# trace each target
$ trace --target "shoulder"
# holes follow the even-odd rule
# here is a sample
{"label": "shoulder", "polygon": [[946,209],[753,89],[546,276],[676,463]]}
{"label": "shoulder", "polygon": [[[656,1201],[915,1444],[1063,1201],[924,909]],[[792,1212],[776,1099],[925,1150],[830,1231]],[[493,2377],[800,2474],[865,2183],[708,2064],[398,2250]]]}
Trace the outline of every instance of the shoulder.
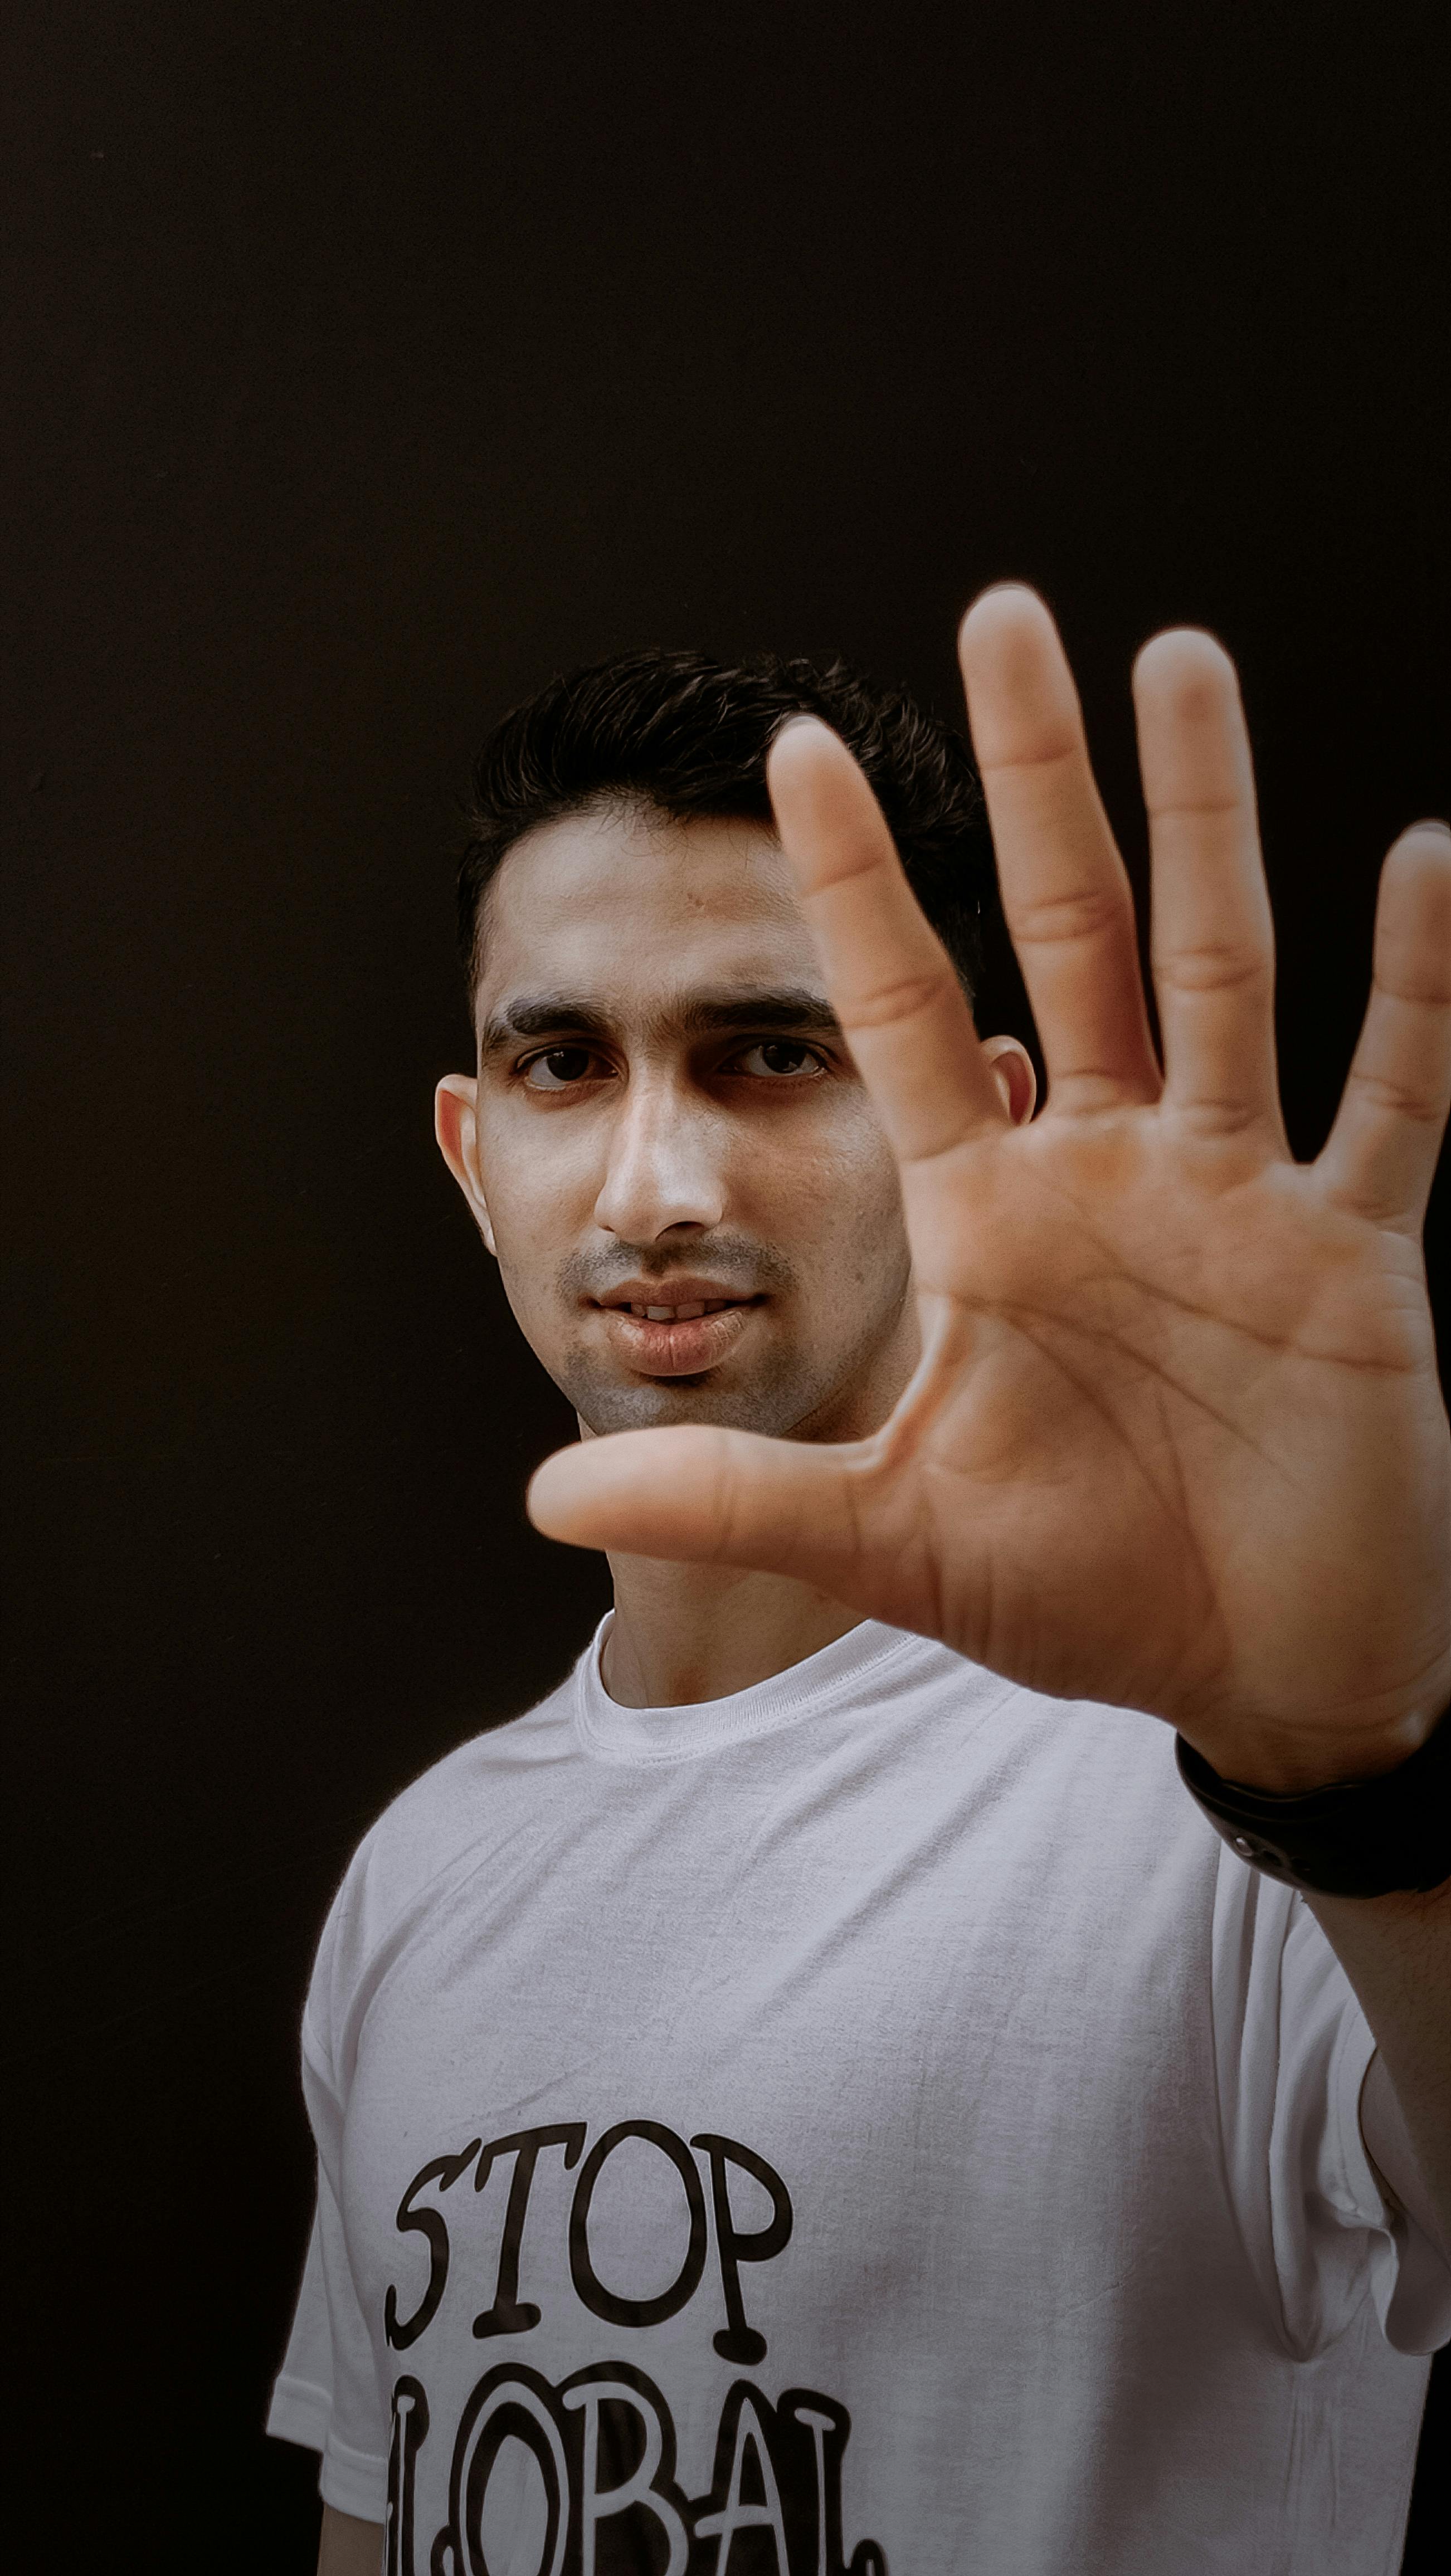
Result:
{"label": "shoulder", "polygon": [[576,1758],[572,1674],[537,1707],[463,1743],[431,1766],[393,1799],[358,1843],[328,1912],[313,1969],[306,2018],[316,2036],[335,2030],[380,1957],[396,1944],[459,1870],[470,1868],[514,1827],[521,1805],[534,1803],[547,1777]]}
{"label": "shoulder", "polygon": [[458,1745],[398,1793],[364,1836],[349,1866],[349,1876],[360,1873],[404,1886],[435,1869],[488,1833],[501,1798],[511,1796],[574,1755],[572,1673],[536,1707]]}

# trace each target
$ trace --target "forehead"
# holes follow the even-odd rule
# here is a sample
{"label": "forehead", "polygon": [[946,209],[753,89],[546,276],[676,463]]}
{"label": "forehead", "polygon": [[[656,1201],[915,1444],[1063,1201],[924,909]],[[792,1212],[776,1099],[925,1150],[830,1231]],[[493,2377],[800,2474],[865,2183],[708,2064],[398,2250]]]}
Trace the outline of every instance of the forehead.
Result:
{"label": "forehead", "polygon": [[704,817],[682,822],[636,811],[598,810],[567,817],[531,832],[506,855],[488,891],[478,1003],[480,1012],[495,1008],[513,991],[543,986],[585,990],[610,998],[623,1013],[647,1007],[653,993],[699,982],[720,986],[787,982],[821,988],[820,970],[780,846],[765,825]]}

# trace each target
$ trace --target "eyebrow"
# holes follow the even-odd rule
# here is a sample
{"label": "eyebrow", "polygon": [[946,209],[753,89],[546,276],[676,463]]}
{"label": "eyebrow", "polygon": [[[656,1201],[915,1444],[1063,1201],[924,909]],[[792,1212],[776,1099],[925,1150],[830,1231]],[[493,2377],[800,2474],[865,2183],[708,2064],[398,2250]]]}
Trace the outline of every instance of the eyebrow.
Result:
{"label": "eyebrow", "polygon": [[[841,1039],[840,1024],[825,995],[804,987],[747,988],[724,986],[699,988],[665,1001],[650,1013],[647,1025],[650,1036],[698,1037],[744,1030],[802,1032]],[[480,1060],[491,1060],[519,1041],[564,1031],[604,1039],[618,1030],[618,1016],[601,997],[555,992],[515,997],[485,1021],[480,1034]]]}

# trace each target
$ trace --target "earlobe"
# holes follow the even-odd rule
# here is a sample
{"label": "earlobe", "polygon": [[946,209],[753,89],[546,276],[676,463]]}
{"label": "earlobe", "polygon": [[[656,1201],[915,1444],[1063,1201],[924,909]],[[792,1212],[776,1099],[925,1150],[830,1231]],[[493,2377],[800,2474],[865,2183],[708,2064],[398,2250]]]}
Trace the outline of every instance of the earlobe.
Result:
{"label": "earlobe", "polygon": [[497,1251],[478,1164],[477,1109],[477,1083],[473,1076],[447,1075],[439,1082],[435,1096],[435,1133],[442,1154],[467,1201],[488,1251],[497,1258]]}
{"label": "earlobe", "polygon": [[983,1040],[983,1051],[1011,1122],[1015,1126],[1025,1125],[1032,1118],[1037,1098],[1037,1078],[1031,1057],[1020,1041],[1006,1034]]}

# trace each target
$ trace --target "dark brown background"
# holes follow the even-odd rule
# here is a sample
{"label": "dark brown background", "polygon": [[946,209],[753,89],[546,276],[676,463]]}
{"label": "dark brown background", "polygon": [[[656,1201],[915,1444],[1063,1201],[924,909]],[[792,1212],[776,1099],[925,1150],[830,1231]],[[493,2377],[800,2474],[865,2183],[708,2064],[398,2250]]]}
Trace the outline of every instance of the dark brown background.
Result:
{"label": "dark brown background", "polygon": [[510,5],[51,0],[12,15],[8,79],[16,659],[3,783],[15,865],[9,1035],[19,1451],[8,1651],[14,1736],[11,2340],[24,2371],[22,2480],[56,2568],[302,2570],[314,2545],[313,2463],[259,2436],[307,2226],[311,2162],[295,2077],[295,2027],[313,1939],[352,1842],[388,1796],[450,1744],[553,1684],[602,1604],[600,1568],[532,1537],[518,1502],[525,1471],[569,1426],[513,1331],[430,1138],[430,1086],[466,1049],[449,941],[451,803],[482,729],[558,666],[647,640],[846,651],[950,707],[954,613],[983,580],[1013,571],[1048,591],[1079,663],[1108,793],[1139,862],[1126,679],[1134,645],[1166,619],[1210,622],[1240,656],[1255,733],[1284,962],[1286,1081],[1298,1145],[1322,1135],[1361,1010],[1376,859],[1403,820],[1445,806],[1440,481],[1444,126],[1429,7],[1073,5]]}

